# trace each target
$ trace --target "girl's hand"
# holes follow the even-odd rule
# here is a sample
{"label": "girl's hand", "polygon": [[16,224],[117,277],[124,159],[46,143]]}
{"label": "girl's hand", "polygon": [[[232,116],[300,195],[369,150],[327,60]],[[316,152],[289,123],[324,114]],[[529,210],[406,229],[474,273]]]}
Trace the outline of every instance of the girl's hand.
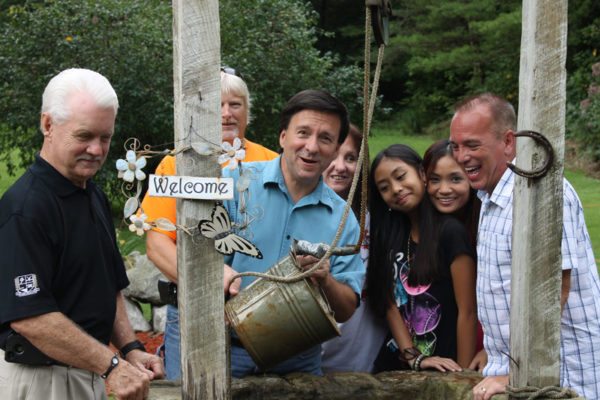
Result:
{"label": "girl's hand", "polygon": [[484,349],[481,349],[475,356],[471,362],[468,368],[472,370],[476,370],[477,372],[482,373],[484,368],[487,363],[487,354]]}
{"label": "girl's hand", "polygon": [[[420,365],[421,369],[436,369],[442,372],[450,371],[453,372],[461,372],[462,368],[453,360],[449,358],[444,358],[436,356],[431,357],[427,357],[423,359]],[[410,360],[409,362],[411,367],[415,360]]]}

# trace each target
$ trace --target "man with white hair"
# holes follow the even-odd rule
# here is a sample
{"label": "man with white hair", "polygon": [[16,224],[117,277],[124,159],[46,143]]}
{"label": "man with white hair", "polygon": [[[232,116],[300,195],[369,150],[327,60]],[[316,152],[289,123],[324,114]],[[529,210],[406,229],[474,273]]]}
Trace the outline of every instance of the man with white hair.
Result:
{"label": "man with white hair", "polygon": [[[105,195],[91,179],[105,161],[113,134],[118,105],[116,93],[106,78],[96,72],[84,69],[67,69],[50,80],[43,94],[41,121],[43,145],[34,162],[0,200],[0,252],[3,256],[0,272],[0,390],[4,398],[17,399],[33,398],[60,399],[106,399],[104,378],[118,399],[139,399],[147,397],[150,379],[164,377],[164,368],[159,357],[146,353],[142,344],[137,340],[127,316],[121,290],[129,284],[117,245],[109,204]],[[121,358],[108,347],[110,341],[121,351]]]}
{"label": "man with white hair", "polygon": [[[164,354],[167,379],[172,380],[178,379],[181,373],[180,364],[180,344],[177,301],[177,260],[176,231],[165,231],[155,228],[148,232],[146,244],[148,257],[170,282],[160,282],[162,292],[167,293],[168,300],[167,317],[164,338]],[[251,142],[245,138],[245,131],[250,119],[250,95],[246,84],[239,73],[231,67],[221,67],[221,106],[222,140],[231,144],[238,138],[246,152],[243,162],[258,161],[267,161],[276,158],[278,154],[256,143]],[[176,222],[176,202],[174,198],[160,197],[153,197],[146,195],[142,203],[142,207],[149,220],[155,220],[159,218],[168,218],[174,225]],[[156,175],[175,175],[175,156],[166,156],[156,169]]]}

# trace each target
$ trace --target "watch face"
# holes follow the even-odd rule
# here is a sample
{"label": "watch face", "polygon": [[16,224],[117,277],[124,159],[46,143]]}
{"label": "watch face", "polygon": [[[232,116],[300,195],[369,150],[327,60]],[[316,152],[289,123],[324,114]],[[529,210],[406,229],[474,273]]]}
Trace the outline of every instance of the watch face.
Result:
{"label": "watch face", "polygon": [[113,357],[112,362],[113,365],[117,365],[119,362],[118,358],[117,357]]}

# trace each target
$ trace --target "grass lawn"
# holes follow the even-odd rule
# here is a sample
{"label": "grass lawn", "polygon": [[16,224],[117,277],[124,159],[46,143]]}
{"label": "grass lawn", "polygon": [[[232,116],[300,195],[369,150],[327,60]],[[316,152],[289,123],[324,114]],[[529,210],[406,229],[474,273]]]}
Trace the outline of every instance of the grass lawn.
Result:
{"label": "grass lawn", "polygon": [[[584,208],[586,223],[592,243],[595,257],[597,264],[600,263],[600,181],[587,177],[582,173],[578,171],[570,171],[566,170],[565,175],[577,192]],[[372,135],[369,139],[370,158],[373,159],[378,152],[392,144],[399,143],[407,145],[416,150],[419,154],[423,155],[428,146],[436,140],[420,136],[413,136],[400,133],[388,128],[384,129],[373,128]]]}

